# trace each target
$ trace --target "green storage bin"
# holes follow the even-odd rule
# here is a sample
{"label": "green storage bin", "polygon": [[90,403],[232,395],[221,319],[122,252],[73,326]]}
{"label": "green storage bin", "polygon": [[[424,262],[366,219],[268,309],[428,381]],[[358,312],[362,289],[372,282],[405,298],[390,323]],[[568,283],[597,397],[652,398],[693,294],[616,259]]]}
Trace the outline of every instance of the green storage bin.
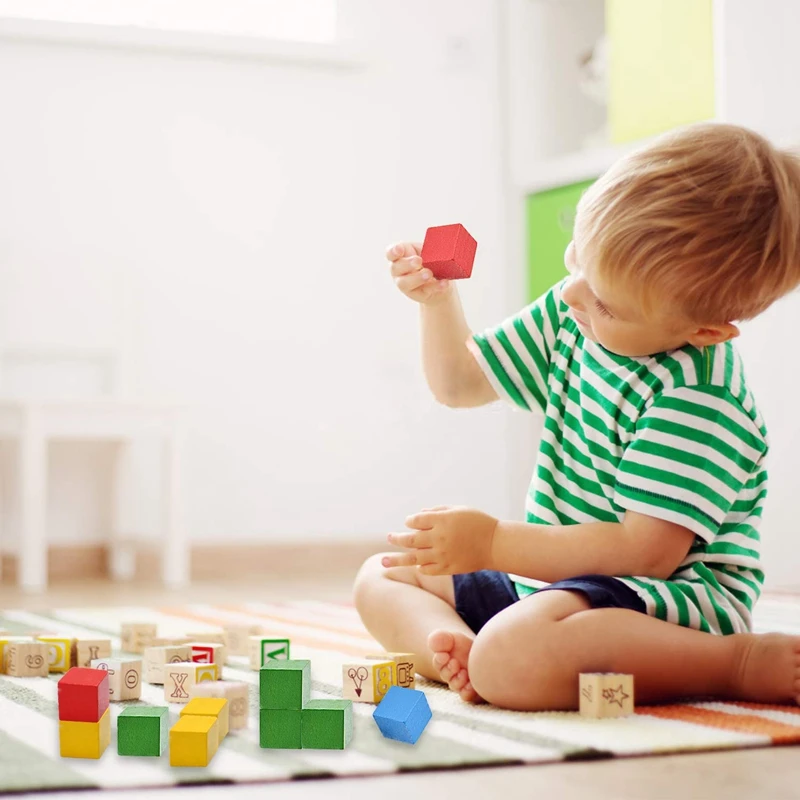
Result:
{"label": "green storage bin", "polygon": [[564,264],[564,252],[572,237],[576,207],[584,191],[593,183],[595,179],[536,193],[528,196],[527,205],[528,257],[528,297],[530,302],[537,299],[567,274]]}

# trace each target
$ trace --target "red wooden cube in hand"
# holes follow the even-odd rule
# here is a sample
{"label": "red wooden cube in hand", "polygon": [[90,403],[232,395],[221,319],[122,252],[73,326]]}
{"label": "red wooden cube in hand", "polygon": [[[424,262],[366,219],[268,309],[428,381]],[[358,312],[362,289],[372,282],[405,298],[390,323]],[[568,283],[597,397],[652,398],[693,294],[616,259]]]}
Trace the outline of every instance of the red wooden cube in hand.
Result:
{"label": "red wooden cube in hand", "polygon": [[425,237],[421,254],[423,266],[431,271],[436,280],[470,278],[477,247],[476,241],[460,223],[428,228]]}

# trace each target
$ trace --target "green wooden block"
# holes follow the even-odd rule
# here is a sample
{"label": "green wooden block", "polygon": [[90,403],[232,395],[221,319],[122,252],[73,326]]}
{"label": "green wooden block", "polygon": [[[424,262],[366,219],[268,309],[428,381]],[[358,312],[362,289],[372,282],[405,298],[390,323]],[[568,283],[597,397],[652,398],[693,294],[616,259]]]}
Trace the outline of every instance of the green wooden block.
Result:
{"label": "green wooden block", "polygon": [[302,745],[301,731],[302,727],[302,711],[298,709],[260,709],[260,744],[261,748],[278,749],[301,749]]}
{"label": "green wooden block", "polygon": [[302,711],[302,748],[307,749],[345,749],[350,742],[353,732],[353,717],[352,700],[311,700],[304,707]]}
{"label": "green wooden block", "polygon": [[265,664],[260,670],[260,709],[292,709],[300,711],[310,699],[311,684],[309,660],[287,660],[285,661],[271,661]]}
{"label": "green wooden block", "polygon": [[118,754],[122,756],[161,756],[167,746],[168,734],[168,722],[169,716],[167,707],[129,706],[122,711],[117,719]]}

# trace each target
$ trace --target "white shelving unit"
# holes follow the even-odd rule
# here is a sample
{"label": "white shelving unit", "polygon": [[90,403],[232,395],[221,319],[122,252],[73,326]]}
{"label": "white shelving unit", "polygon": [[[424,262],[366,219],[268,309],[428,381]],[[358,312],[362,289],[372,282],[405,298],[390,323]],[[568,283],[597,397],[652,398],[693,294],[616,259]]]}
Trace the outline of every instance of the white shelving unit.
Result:
{"label": "white shelving unit", "polygon": [[[590,53],[604,33],[604,0],[506,0],[506,77],[509,93],[509,162],[514,186],[527,192],[589,177],[616,155],[599,138],[605,124],[605,109],[581,89],[581,61]],[[587,148],[587,141],[591,137],[595,143]]]}

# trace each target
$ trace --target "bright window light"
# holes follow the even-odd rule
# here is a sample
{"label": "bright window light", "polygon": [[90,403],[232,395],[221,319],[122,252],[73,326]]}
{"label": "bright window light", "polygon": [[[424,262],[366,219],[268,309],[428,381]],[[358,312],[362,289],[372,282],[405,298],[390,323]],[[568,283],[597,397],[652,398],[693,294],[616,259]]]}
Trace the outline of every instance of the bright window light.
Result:
{"label": "bright window light", "polygon": [[306,42],[333,42],[336,34],[336,0],[0,0],[0,17],[118,26],[130,26],[153,29],[213,33]]}

